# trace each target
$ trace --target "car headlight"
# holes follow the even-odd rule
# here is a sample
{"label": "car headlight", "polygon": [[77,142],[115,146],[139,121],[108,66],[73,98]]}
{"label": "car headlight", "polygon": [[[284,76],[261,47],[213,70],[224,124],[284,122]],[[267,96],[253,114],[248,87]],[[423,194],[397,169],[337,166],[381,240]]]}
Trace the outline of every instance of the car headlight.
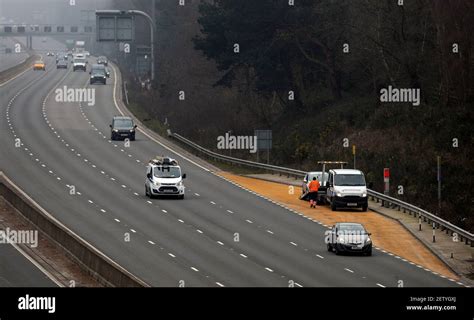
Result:
{"label": "car headlight", "polygon": [[342,193],[336,193],[337,198],[338,197],[342,197]]}
{"label": "car headlight", "polygon": [[367,237],[365,241],[365,243],[371,243],[371,241],[370,237]]}
{"label": "car headlight", "polygon": [[363,193],[362,196],[362,197],[366,197],[367,195],[367,193]]}
{"label": "car headlight", "polygon": [[345,242],[344,238],[340,237],[338,237],[337,241],[340,243],[345,243]]}
{"label": "car headlight", "polygon": [[177,183],[178,188],[179,187],[182,187],[183,186],[183,182],[181,181]]}
{"label": "car headlight", "polygon": [[118,132],[118,129],[113,129],[114,132]]}
{"label": "car headlight", "polygon": [[132,133],[133,131],[134,133],[134,129],[133,129],[128,130]]}

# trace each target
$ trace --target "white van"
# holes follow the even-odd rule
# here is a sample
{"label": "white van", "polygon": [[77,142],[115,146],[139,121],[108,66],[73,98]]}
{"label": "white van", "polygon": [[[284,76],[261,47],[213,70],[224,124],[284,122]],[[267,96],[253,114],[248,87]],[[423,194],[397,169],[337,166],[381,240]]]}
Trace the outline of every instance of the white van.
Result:
{"label": "white van", "polygon": [[175,196],[180,199],[183,199],[185,194],[185,188],[182,180],[186,178],[186,174],[183,174],[180,167],[175,159],[164,157],[158,157],[149,161],[146,172],[145,185],[145,195],[151,198],[158,195]]}
{"label": "white van", "polygon": [[336,211],[338,207],[353,208],[360,208],[364,211],[367,211],[368,207],[367,190],[364,175],[360,170],[348,169],[334,169],[329,171],[327,186],[326,200],[330,203],[332,211]]}

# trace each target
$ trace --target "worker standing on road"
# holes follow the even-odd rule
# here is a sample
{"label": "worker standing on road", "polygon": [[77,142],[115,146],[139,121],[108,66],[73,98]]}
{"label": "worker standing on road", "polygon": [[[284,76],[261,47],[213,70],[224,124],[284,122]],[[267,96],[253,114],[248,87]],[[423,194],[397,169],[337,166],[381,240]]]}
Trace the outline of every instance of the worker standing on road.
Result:
{"label": "worker standing on road", "polygon": [[311,208],[315,208],[317,203],[318,197],[318,190],[320,186],[320,184],[316,177],[313,177],[313,179],[309,184],[308,186],[309,190],[309,195],[308,197],[310,202],[310,206]]}

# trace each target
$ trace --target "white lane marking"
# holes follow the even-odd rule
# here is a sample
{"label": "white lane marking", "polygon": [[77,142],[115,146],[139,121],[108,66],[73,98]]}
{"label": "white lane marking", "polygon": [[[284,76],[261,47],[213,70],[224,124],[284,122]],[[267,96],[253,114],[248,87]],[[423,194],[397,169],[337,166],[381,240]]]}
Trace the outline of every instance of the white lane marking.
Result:
{"label": "white lane marking", "polygon": [[148,200],[147,199],[147,203],[152,204],[152,202]]}
{"label": "white lane marking", "polygon": [[247,219],[246,222],[247,222],[251,224],[254,223],[252,221]]}
{"label": "white lane marking", "polygon": [[120,220],[115,218],[114,220],[119,223],[120,223]]}
{"label": "white lane marking", "polygon": [[324,257],[318,254],[316,254],[317,257],[321,259],[324,259]]}
{"label": "white lane marking", "polygon": [[199,272],[199,270],[197,268],[193,267],[191,267],[191,269],[197,272]]}
{"label": "white lane marking", "polygon": [[106,210],[102,209],[99,210],[104,213],[106,212]]}
{"label": "white lane marking", "polygon": [[197,232],[203,234],[203,231],[202,231],[198,229],[196,229]]}
{"label": "white lane marking", "polygon": [[132,229],[130,229],[131,232],[136,233],[136,230]]}
{"label": "white lane marking", "polygon": [[148,240],[148,244],[149,243],[153,245],[154,245],[156,244],[152,241]]}
{"label": "white lane marking", "polygon": [[233,212],[234,211],[228,210],[226,210],[227,212],[232,214]]}
{"label": "white lane marking", "polygon": [[168,255],[174,258],[176,257],[174,254],[170,253],[168,253]]}
{"label": "white lane marking", "polygon": [[241,253],[240,256],[244,257],[242,258],[247,258],[247,256],[246,255]]}
{"label": "white lane marking", "polygon": [[224,243],[220,241],[217,241],[218,244],[223,245],[224,245]]}
{"label": "white lane marking", "polygon": [[289,243],[295,246],[297,246],[297,244],[293,242],[291,242]]}
{"label": "white lane marking", "polygon": [[273,272],[273,270],[267,267],[265,267],[266,270],[270,272]]}
{"label": "white lane marking", "polygon": [[209,202],[214,205],[216,204],[216,203],[212,201]]}
{"label": "white lane marking", "polygon": [[179,222],[183,223],[185,222],[181,219],[178,219]]}
{"label": "white lane marking", "polygon": [[168,212],[164,209],[162,209],[163,214],[164,213],[166,213]]}
{"label": "white lane marking", "polygon": [[375,284],[380,287],[385,288],[385,286],[379,283]]}
{"label": "white lane marking", "polygon": [[275,233],[270,230],[267,230],[265,231],[271,234],[273,234]]}
{"label": "white lane marking", "polygon": [[93,201],[92,200],[88,200],[89,203],[93,204]]}
{"label": "white lane marking", "polygon": [[200,195],[201,194],[195,193],[194,194],[199,197]]}
{"label": "white lane marking", "polygon": [[354,271],[350,269],[346,268],[343,269],[351,273],[354,273]]}
{"label": "white lane marking", "polygon": [[303,286],[296,282],[294,282],[295,285],[299,287],[303,287]]}
{"label": "white lane marking", "polygon": [[224,287],[224,285],[219,282],[216,282],[217,285],[221,287]]}

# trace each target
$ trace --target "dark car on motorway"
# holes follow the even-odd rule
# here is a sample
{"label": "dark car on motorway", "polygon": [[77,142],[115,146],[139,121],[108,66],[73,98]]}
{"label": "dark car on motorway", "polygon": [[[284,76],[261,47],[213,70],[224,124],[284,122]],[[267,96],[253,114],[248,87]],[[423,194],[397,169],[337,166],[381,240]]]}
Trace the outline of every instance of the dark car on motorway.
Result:
{"label": "dark car on motorway", "polygon": [[106,57],[104,56],[99,56],[97,59],[97,64],[101,64],[105,66],[108,66],[108,61]]}
{"label": "dark car on motorway", "polygon": [[108,68],[101,64],[93,64],[91,68],[91,75],[94,70],[102,70],[104,71],[107,78],[111,77],[110,76],[110,73],[108,69]]}
{"label": "dark car on motorway", "polygon": [[62,59],[60,61],[59,59],[56,65],[57,69],[63,68],[66,69],[68,68],[68,62],[66,60]]}
{"label": "dark car on motorway", "polygon": [[115,140],[128,138],[133,141],[135,140],[135,130],[138,125],[135,125],[132,118],[127,116],[114,116],[114,117],[110,125],[111,131],[111,140]]}
{"label": "dark car on motorway", "polygon": [[327,250],[331,252],[334,251],[338,255],[342,253],[358,253],[370,256],[372,255],[372,241],[370,237],[371,234],[366,230],[362,224],[356,223],[336,223],[326,235]]}
{"label": "dark car on motorway", "polygon": [[104,84],[105,86],[107,77],[106,73],[105,68],[100,68],[94,67],[98,65],[93,65],[90,72],[90,84],[93,84],[98,82]]}

